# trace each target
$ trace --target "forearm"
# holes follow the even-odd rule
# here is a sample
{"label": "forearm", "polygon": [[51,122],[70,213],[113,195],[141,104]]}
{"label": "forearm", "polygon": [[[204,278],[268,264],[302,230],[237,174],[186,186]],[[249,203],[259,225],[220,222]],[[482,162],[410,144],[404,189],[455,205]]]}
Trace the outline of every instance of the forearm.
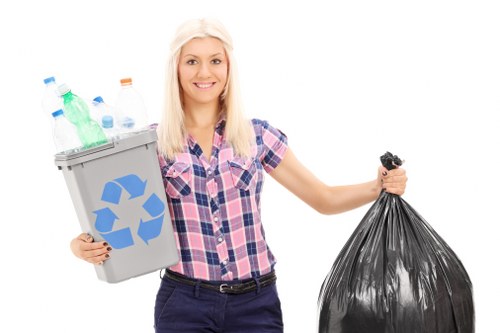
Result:
{"label": "forearm", "polygon": [[342,186],[326,186],[322,189],[321,193],[315,201],[313,207],[320,213],[328,215],[342,213],[357,208],[375,200],[381,192],[381,187],[375,179],[374,181],[359,184]]}
{"label": "forearm", "polygon": [[342,186],[328,186],[316,177],[296,159],[292,152],[288,151],[283,161],[271,174],[271,176],[311,207],[321,213],[326,215],[341,213],[361,206],[376,199],[382,189],[381,182],[376,180],[369,182],[359,184]]}

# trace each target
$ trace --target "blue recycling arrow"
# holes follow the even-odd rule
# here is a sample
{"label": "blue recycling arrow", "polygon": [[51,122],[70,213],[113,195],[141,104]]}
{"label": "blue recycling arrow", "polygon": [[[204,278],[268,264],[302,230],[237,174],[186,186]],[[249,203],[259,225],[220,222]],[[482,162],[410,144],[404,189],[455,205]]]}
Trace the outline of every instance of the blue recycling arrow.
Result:
{"label": "blue recycling arrow", "polygon": [[143,195],[146,187],[147,179],[143,182],[137,175],[133,174],[129,174],[129,175],[119,178],[115,179],[115,181],[119,183],[130,195],[129,199],[132,199]]}
{"label": "blue recycling arrow", "polygon": [[[107,207],[93,211],[96,216],[94,227],[106,241],[115,249],[122,249],[134,245],[134,241],[130,227],[128,227],[113,231],[113,227],[116,227],[116,222],[120,218],[109,208]],[[101,201],[114,204],[119,206],[121,200],[123,189],[130,194],[129,200],[143,196],[146,188],[147,180],[142,181],[140,177],[134,174],[129,174],[105,183],[101,197]],[[154,192],[148,198],[142,205],[142,206],[152,219],[148,220],[140,219],[137,234],[148,246],[149,241],[159,236],[161,232],[165,213],[165,204]]]}
{"label": "blue recycling arrow", "polygon": [[140,223],[137,234],[140,238],[144,240],[145,243],[149,245],[148,241],[157,237],[160,235],[163,222],[163,220],[164,214],[161,216],[151,220],[147,221],[143,221],[141,217],[140,222]]}
{"label": "blue recycling arrow", "polygon": [[102,233],[100,234],[103,238],[105,240],[110,244],[113,249],[119,249],[134,245],[134,243],[130,228],[126,228],[104,234]]}
{"label": "blue recycling arrow", "polygon": [[122,191],[121,187],[117,184],[113,182],[109,182],[105,184],[105,185],[101,198],[102,201],[109,202],[114,204],[118,204],[119,203]]}
{"label": "blue recycling arrow", "polygon": [[96,218],[95,227],[97,231],[102,232],[107,232],[112,231],[114,222],[118,218],[111,209],[107,208],[100,209],[92,212],[97,215]]}
{"label": "blue recycling arrow", "polygon": [[149,213],[151,217],[154,217],[158,216],[164,212],[165,206],[164,204],[158,196],[154,193],[146,200],[147,201],[143,204],[143,208]]}

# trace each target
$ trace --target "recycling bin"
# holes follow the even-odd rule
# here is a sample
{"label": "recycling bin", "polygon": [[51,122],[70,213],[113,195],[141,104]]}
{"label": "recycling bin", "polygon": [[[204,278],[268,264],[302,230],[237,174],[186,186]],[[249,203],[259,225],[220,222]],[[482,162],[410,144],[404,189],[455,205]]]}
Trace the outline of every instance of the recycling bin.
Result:
{"label": "recycling bin", "polygon": [[106,241],[112,247],[111,256],[103,265],[94,265],[99,279],[111,283],[115,283],[152,272],[176,264],[179,259],[157,155],[157,135],[155,129],[147,129],[90,149],[56,154],[54,163],[63,173],[82,231],[91,234],[95,241]]}

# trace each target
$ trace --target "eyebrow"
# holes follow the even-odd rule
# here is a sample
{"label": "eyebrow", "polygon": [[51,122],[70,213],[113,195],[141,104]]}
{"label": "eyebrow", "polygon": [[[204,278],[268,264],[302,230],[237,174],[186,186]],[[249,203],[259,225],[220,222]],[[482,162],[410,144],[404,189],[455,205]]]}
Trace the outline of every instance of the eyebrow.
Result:
{"label": "eyebrow", "polygon": [[[219,52],[215,54],[209,56],[210,58],[223,55],[223,53]],[[199,58],[198,56],[191,54],[187,54],[183,57],[185,58],[186,57],[192,56],[191,57]]]}

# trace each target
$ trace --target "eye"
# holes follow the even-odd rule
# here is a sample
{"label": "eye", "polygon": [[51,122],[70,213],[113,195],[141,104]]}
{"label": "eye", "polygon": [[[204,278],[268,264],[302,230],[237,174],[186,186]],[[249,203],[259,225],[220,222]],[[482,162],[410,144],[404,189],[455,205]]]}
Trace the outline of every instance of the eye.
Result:
{"label": "eye", "polygon": [[213,59],[212,62],[211,60],[212,64],[216,64],[217,65],[222,63],[222,60],[215,58],[217,59]]}
{"label": "eye", "polygon": [[193,65],[197,64],[197,61],[193,59],[191,59],[186,62],[188,65]]}

